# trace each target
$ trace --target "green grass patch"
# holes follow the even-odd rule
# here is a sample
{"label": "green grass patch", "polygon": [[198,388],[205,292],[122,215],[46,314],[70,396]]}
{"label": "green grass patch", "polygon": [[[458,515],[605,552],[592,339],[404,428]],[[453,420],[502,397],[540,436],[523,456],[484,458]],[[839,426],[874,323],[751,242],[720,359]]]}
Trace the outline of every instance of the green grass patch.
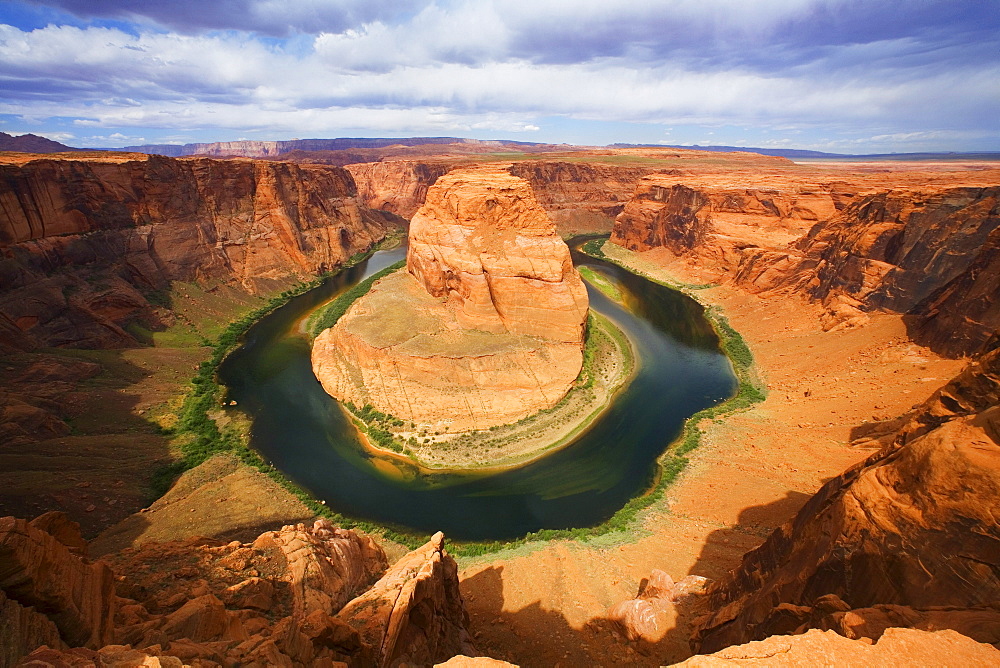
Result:
{"label": "green grass patch", "polygon": [[579,268],[579,272],[583,278],[595,287],[606,296],[619,303],[623,301],[624,297],[621,291],[615,283],[607,277],[589,267],[584,266]]}

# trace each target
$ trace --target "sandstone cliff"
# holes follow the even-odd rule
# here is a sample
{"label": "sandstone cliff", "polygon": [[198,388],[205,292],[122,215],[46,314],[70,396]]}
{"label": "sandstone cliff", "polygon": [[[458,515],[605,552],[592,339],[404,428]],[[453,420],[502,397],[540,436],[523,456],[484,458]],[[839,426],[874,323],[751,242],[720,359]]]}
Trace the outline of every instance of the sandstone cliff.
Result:
{"label": "sandstone cliff", "polygon": [[913,315],[908,325],[913,338],[941,353],[956,356],[976,353],[1000,327],[1000,307],[997,303],[997,271],[1000,218],[997,187],[912,186],[863,194],[852,194],[867,183],[819,183],[812,186],[783,179],[766,180],[739,191],[721,182],[683,182],[657,174],[641,180],[634,197],[617,218],[611,241],[635,251],[663,248],[708,268],[717,281],[729,280],[752,292],[781,292],[795,294],[823,303],[828,312],[826,328],[863,323],[867,311],[884,310]]}
{"label": "sandstone cliff", "polygon": [[512,422],[558,402],[574,382],[582,363],[582,345],[588,309],[587,292],[552,224],[535,201],[527,183],[498,168],[450,172],[431,187],[427,201],[411,221],[407,271],[382,279],[340,319],[336,326],[318,335],[313,348],[313,369],[329,394],[359,406],[367,404],[408,421],[459,432]]}
{"label": "sandstone cliff", "polygon": [[426,199],[428,188],[435,183],[438,178],[454,168],[454,163],[449,161],[396,161],[369,162],[344,166],[352,175],[357,185],[359,200],[370,208],[388,211],[409,220],[423,204]]}
{"label": "sandstone cliff", "polygon": [[388,223],[357,204],[352,177],[340,168],[251,161],[177,160],[157,156],[116,156],[79,159],[28,159],[0,165],[0,287],[0,320],[13,335],[9,346],[120,347],[138,343],[124,327],[137,320],[155,329],[158,315],[147,298],[151,292],[168,290],[172,281],[231,284],[254,294],[336,267],[352,254],[367,248],[384,235]]}
{"label": "sandstone cliff", "polygon": [[895,428],[881,437],[886,446],[869,459],[827,483],[790,522],[772,534],[762,546],[746,555],[741,566],[708,590],[708,608],[713,611],[700,623],[696,641],[703,652],[783,633],[799,633],[810,627],[831,628],[851,637],[878,637],[888,626],[911,625],[920,628],[952,628],[981,642],[1000,643],[1000,527],[995,505],[1000,491],[1000,409],[997,405],[997,389],[1000,385],[1000,350],[992,351],[912,414],[893,424]]}
{"label": "sandstone cliff", "polygon": [[831,218],[852,194],[844,184],[815,184],[799,182],[789,178],[758,178],[742,183],[738,175],[719,182],[702,182],[679,179],[674,176],[654,174],[640,180],[633,196],[616,220],[610,241],[635,251],[643,251],[662,246],[679,255],[696,252],[700,258],[711,259],[720,275],[736,269],[743,248],[780,246],[790,244],[815,222]]}
{"label": "sandstone cliff", "polygon": [[[318,519],[310,530],[299,524],[263,534],[251,544],[223,543],[202,539],[146,545],[109,557],[109,563],[90,564],[33,523],[6,517],[0,523],[0,638],[5,640],[0,657],[0,666],[11,666],[30,653],[22,665],[201,665],[282,666],[347,664],[384,667],[405,661],[427,666],[460,653],[476,653],[468,641],[467,617],[458,588],[457,565],[444,549],[441,534],[387,571],[385,553],[368,537]],[[58,517],[40,521],[75,545],[80,539]],[[119,574],[117,592],[111,570]]]}

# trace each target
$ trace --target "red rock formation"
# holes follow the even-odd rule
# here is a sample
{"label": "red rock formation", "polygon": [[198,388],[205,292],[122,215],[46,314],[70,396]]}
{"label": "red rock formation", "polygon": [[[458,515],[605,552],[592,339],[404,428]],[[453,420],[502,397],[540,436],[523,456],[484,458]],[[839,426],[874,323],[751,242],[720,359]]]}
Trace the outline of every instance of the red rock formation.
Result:
{"label": "red rock formation", "polygon": [[996,297],[1000,283],[1000,213],[997,187],[912,186],[850,198],[863,184],[811,183],[801,179],[760,177],[748,180],[743,190],[719,180],[678,179],[652,174],[641,181],[634,196],[617,219],[611,240],[636,252],[663,247],[714,272],[718,280],[731,280],[751,292],[789,292],[822,302],[827,308],[826,328],[863,323],[865,311],[885,310],[916,315],[908,324],[914,339],[948,355],[974,354],[1000,327],[1000,309]]}
{"label": "red rock formation", "polygon": [[943,354],[957,355],[976,353],[1000,326],[1000,307],[997,303],[1000,255],[1000,187],[885,191],[861,197],[832,219],[817,225],[787,253],[747,252],[734,280],[753,289],[802,291],[828,307],[833,317],[829,324],[863,318],[860,312],[880,309],[917,316],[908,325],[916,340]]}
{"label": "red rock formation", "polygon": [[803,183],[788,179],[754,179],[741,186],[739,177],[720,183],[702,183],[669,175],[653,174],[640,180],[633,197],[616,220],[610,240],[631,250],[642,251],[657,247],[666,247],[679,255],[697,249],[702,253],[709,253],[720,262],[719,271],[729,271],[733,262],[733,251],[745,246],[782,244],[794,240],[813,222],[830,218],[848,195],[842,192],[839,185]]}
{"label": "red rock formation", "polygon": [[[905,606],[924,616],[939,608],[981,609],[997,623],[996,606],[1000,599],[1000,523],[995,505],[1000,491],[1000,409],[995,400],[1000,373],[1000,349],[989,354],[898,426],[896,434],[883,436],[888,445],[866,461],[825,484],[790,523],[780,528],[759,548],[746,555],[741,566],[709,589],[709,606],[714,612],[701,622],[697,637],[703,652],[780,633],[802,632],[817,616],[813,608],[825,614],[883,605]],[[832,594],[842,603],[829,609],[822,608]],[[961,619],[961,615],[938,615],[936,620]]]}
{"label": "red rock formation", "polygon": [[[437,534],[429,544],[405,557],[367,592],[369,585],[386,571],[386,555],[369,537],[318,519],[310,530],[301,524],[262,534],[253,544],[221,543],[205,539],[147,545],[115,555],[109,561],[120,575],[117,597],[111,570],[105,563],[89,564],[48,534],[21,519],[0,519],[0,665],[64,666],[69,665],[331,665],[341,661],[351,665],[433,664],[459,653],[474,653],[466,631],[467,616],[459,592],[456,563],[443,548],[443,535]],[[80,535],[58,515],[50,514],[33,523],[50,527],[68,543],[76,544]]]}
{"label": "red rock formation", "polygon": [[83,159],[37,159],[0,165],[0,248],[6,261],[0,264],[0,320],[15,326],[35,345],[79,347],[118,347],[137,343],[122,327],[134,319],[155,319],[144,293],[168,288],[171,281],[228,282],[256,294],[335,267],[385,234],[386,222],[357,205],[351,175],[339,168],[268,162],[173,159],[150,156],[109,156]]}
{"label": "red rock formation", "polygon": [[535,336],[572,343],[582,344],[588,308],[586,289],[573,266],[567,246],[557,237],[554,225],[538,205],[527,182],[497,169],[484,168],[451,172],[437,181],[432,195],[410,223],[407,269],[432,296],[442,298],[455,310],[459,323],[466,328]]}
{"label": "red rock formation", "polygon": [[317,610],[332,615],[368,586],[386,570],[387,562],[383,550],[367,535],[335,527],[328,520],[318,520],[310,532],[304,526],[283,528],[280,532],[266,532],[252,543],[255,550],[281,554],[286,562],[293,599],[293,614],[305,617]]}
{"label": "red rock formation", "polygon": [[509,170],[511,174],[525,179],[530,183],[536,198],[552,219],[560,232],[609,232],[615,217],[631,197],[637,181],[643,176],[657,170],[651,167],[637,167],[614,165],[597,162],[573,162],[532,160],[513,163]]}
{"label": "red rock formation", "polygon": [[382,279],[331,328],[320,334],[313,343],[313,369],[329,394],[359,406],[367,404],[408,421],[462,432],[515,421],[558,402],[571,386],[582,366],[582,344],[588,309],[587,291],[572,265],[568,249],[534,199],[527,183],[499,169],[454,171],[439,179],[430,191],[428,200],[411,222],[407,271]]}
{"label": "red rock formation", "polygon": [[36,612],[46,615],[58,629],[61,637],[68,645],[96,649],[109,643],[113,639],[114,585],[112,571],[105,564],[91,564],[83,561],[55,538],[22,519],[0,518],[0,590],[11,600],[23,607],[32,607]]}
{"label": "red rock formation", "polygon": [[457,564],[444,548],[444,536],[439,532],[433,536],[430,542],[405,556],[365,594],[352,601],[337,615],[337,619],[355,628],[366,643],[375,649],[377,664],[381,666],[436,663],[466,652],[474,653],[467,630],[468,616],[459,590]]}
{"label": "red rock formation", "polygon": [[388,211],[409,220],[423,204],[426,199],[428,188],[434,184],[438,178],[454,168],[454,163],[450,161],[412,161],[397,160],[351,164],[345,166],[355,179],[359,200],[370,208]]}

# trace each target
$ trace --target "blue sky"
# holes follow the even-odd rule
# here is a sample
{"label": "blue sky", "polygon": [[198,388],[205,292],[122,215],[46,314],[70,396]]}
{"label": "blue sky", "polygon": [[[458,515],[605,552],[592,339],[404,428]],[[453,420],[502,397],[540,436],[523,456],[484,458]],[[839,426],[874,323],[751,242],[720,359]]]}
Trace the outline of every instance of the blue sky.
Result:
{"label": "blue sky", "polygon": [[0,132],[40,134],[73,146],[106,147],[151,143],[356,136],[449,136],[598,145],[619,142],[804,148],[846,153],[1000,150],[1000,0],[437,0],[36,0],[0,2]]}

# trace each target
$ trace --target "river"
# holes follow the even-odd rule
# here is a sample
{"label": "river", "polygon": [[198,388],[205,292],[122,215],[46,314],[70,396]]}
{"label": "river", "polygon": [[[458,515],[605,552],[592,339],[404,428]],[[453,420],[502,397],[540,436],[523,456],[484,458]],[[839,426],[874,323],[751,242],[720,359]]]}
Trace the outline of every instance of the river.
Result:
{"label": "river", "polygon": [[631,498],[648,488],[655,476],[657,458],[678,433],[687,417],[734,394],[737,380],[700,305],[686,296],[608,263],[573,251],[576,266],[585,265],[615,281],[624,296],[624,308],[588,285],[591,307],[615,321],[636,349],[638,370],[631,383],[596,422],[570,445],[523,467],[501,472],[442,473],[424,470],[393,457],[374,456],[363,448],[354,429],[334,400],[325,393],[311,371],[309,342],[296,326],[301,317],[367,276],[405,257],[405,248],[376,252],[368,261],[342,273],[262,319],[249,330],[242,345],[221,364],[218,374],[228,393],[252,419],[251,446],[289,478],[342,514],[424,534],[440,530],[455,540],[509,540],[540,529],[591,526],[606,520]]}

